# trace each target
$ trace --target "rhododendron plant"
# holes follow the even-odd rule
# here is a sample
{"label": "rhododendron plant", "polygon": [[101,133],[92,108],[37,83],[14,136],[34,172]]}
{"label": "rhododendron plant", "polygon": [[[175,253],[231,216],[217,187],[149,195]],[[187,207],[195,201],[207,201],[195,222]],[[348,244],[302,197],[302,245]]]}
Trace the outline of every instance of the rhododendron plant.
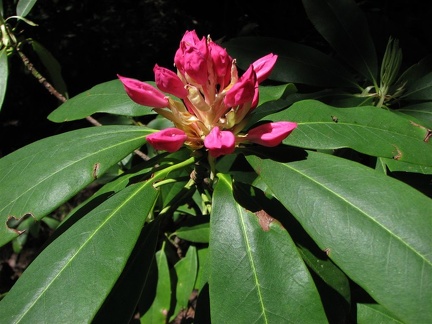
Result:
{"label": "rhododendron plant", "polygon": [[[432,172],[432,125],[426,114],[432,103],[430,60],[420,61],[398,77],[401,57],[397,43],[390,39],[379,72],[377,52],[368,32],[367,20],[353,0],[301,0],[313,25],[329,43],[328,55],[308,46],[268,37],[227,37],[220,44],[191,30],[185,32],[173,54],[173,68],[158,66],[159,57],[151,61],[155,79],[141,81],[114,70],[111,79],[71,98],[56,97],[63,103],[47,117],[55,124],[84,119],[93,125],[69,131],[31,143],[0,159],[0,245],[17,254],[8,263],[0,263],[0,289],[4,289],[2,269],[20,261],[19,254],[40,229],[54,229],[40,252],[11,287],[0,291],[0,323],[287,323],[432,323],[432,205],[430,179]],[[0,9],[0,71],[12,54],[23,51],[13,37],[16,29],[10,28]],[[23,15],[36,1],[21,0],[16,3]],[[53,87],[44,79],[38,78],[53,95]]]}
{"label": "rhododendron plant", "polygon": [[[165,130],[160,131],[160,135],[154,134],[148,136],[149,143],[156,149],[173,152],[173,148],[180,149],[181,138],[193,151],[202,148],[207,149],[212,157],[216,157],[234,152],[236,146],[250,142],[266,146],[275,146],[281,143],[296,127],[296,122],[274,122],[250,130],[251,136],[243,129],[246,125],[250,112],[256,108],[259,100],[259,84],[269,76],[277,60],[277,56],[271,53],[253,62],[243,75],[239,77],[235,59],[231,58],[225,49],[212,41],[210,37],[199,39],[195,31],[186,31],[174,58],[177,74],[156,64],[154,68],[155,82],[159,90],[147,83],[119,75],[129,97],[138,104],[153,107],[157,113],[172,121],[177,128],[183,132],[177,132],[175,140],[167,134]],[[161,91],[179,98],[173,99],[165,95]]]}

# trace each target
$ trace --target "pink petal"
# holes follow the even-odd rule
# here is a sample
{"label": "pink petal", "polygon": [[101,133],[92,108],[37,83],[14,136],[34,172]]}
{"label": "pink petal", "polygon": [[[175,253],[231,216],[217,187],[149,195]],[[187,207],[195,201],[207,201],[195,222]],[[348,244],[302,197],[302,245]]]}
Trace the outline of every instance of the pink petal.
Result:
{"label": "pink petal", "polygon": [[255,98],[258,86],[255,73],[251,65],[246,72],[239,78],[238,82],[234,84],[234,85],[226,94],[224,101],[227,107],[235,107],[239,105],[243,104],[247,102],[251,102]]}
{"label": "pink petal", "polygon": [[167,128],[155,133],[151,134],[146,137],[147,141],[157,150],[163,150],[171,153],[179,150],[187,138],[187,136],[184,131],[176,128]]}
{"label": "pink petal", "polygon": [[254,143],[269,147],[273,147],[278,145],[297,127],[297,123],[293,122],[271,122],[259,126],[250,130],[246,136],[247,140]]}
{"label": "pink petal", "polygon": [[194,31],[187,31],[183,37],[178,50],[176,52],[174,59],[175,65],[181,74],[189,76],[196,82],[201,85],[206,85],[208,75],[207,64],[208,50],[206,38],[204,36],[200,41]]}
{"label": "pink petal", "polygon": [[211,42],[207,45],[209,46],[209,50],[213,63],[213,68],[217,77],[222,78],[223,78],[228,74],[229,76],[231,69],[232,59],[228,54],[226,50],[217,44],[213,42]]}
{"label": "pink petal", "polygon": [[127,94],[133,101],[141,105],[148,106],[156,108],[161,108],[168,107],[169,102],[164,93],[163,93],[154,87],[149,84],[142,82],[138,80],[120,76],[121,75],[117,75],[120,80],[123,84]]}
{"label": "pink petal", "polygon": [[188,91],[185,89],[185,85],[177,75],[177,74],[170,70],[162,67],[160,67],[156,64],[153,70],[155,74],[155,81],[158,88],[163,91],[171,94],[181,99],[183,99],[188,95]]}
{"label": "pink petal", "polygon": [[204,142],[204,146],[208,149],[211,156],[216,157],[233,153],[235,149],[235,137],[233,133],[229,131],[220,131],[219,127],[214,127],[209,134],[205,137]]}
{"label": "pink petal", "polygon": [[260,83],[266,79],[270,74],[272,71],[278,57],[278,56],[271,53],[259,59],[253,63],[252,64],[256,73],[257,77],[258,83]]}

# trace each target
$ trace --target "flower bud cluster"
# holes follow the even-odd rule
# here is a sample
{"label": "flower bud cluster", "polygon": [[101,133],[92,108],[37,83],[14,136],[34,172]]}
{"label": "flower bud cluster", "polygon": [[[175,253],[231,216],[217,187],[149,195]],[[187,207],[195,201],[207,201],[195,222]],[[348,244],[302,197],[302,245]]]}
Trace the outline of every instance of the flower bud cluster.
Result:
{"label": "flower bud cluster", "polygon": [[256,108],[259,98],[259,92],[258,85],[269,76],[277,60],[277,55],[269,54],[252,63],[243,75],[239,77],[235,62],[221,46],[213,42],[210,37],[199,39],[195,31],[187,31],[183,37],[174,59],[177,73],[156,64],[154,70],[156,87],[144,82],[122,76],[118,76],[124,86],[127,93],[132,100],[141,105],[153,107],[157,113],[172,121],[175,127],[165,129],[147,136],[147,140],[155,149],[174,152],[181,148],[184,144],[194,150],[205,147],[213,158],[232,153],[240,143],[255,143],[265,146],[272,147],[278,145],[298,126],[294,122],[277,122],[264,124],[250,130],[245,135],[242,132],[247,122],[249,113]]}

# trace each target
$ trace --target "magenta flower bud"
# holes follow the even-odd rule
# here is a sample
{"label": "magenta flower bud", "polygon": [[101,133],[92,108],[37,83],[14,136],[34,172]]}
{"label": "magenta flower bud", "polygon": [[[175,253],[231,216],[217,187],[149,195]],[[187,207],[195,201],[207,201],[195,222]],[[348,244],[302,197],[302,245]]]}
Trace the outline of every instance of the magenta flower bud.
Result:
{"label": "magenta flower bud", "polygon": [[258,83],[260,83],[266,79],[270,74],[272,71],[278,57],[278,56],[271,53],[257,60],[253,63],[252,64],[254,68],[255,72],[257,76]]}
{"label": "magenta flower bud", "polygon": [[147,141],[157,150],[163,150],[171,153],[179,150],[187,138],[187,136],[185,132],[177,128],[168,128],[152,134],[146,136]]}
{"label": "magenta flower bud", "polygon": [[171,94],[181,99],[183,99],[188,95],[188,91],[185,89],[185,85],[177,75],[177,74],[170,70],[162,67],[160,67],[156,64],[153,70],[155,74],[155,81],[158,88],[163,91]]}
{"label": "magenta flower bud", "polygon": [[186,46],[191,46],[195,45],[200,42],[195,30],[191,30],[193,31],[186,31],[183,37],[182,38],[181,43],[188,45]]}
{"label": "magenta flower bud", "polygon": [[206,84],[208,75],[207,66],[207,61],[208,53],[207,42],[204,36],[200,41],[194,31],[187,31],[183,37],[179,48],[176,52],[174,59],[175,64],[177,68],[182,74],[190,77],[199,84]]}
{"label": "magenta flower bud", "polygon": [[196,48],[191,47],[184,53],[182,65],[184,70],[184,74],[192,78],[197,84],[204,85],[206,84],[208,79],[207,58],[206,54]]}
{"label": "magenta flower bud", "polygon": [[235,149],[235,137],[233,133],[229,131],[220,131],[219,127],[215,126],[210,132],[204,139],[204,146],[208,149],[211,156],[216,158],[222,155],[225,155],[233,153]]}
{"label": "magenta flower bud", "polygon": [[278,145],[297,127],[297,123],[293,122],[283,122],[272,122],[264,124],[250,130],[246,136],[246,139],[251,142],[262,145],[268,147],[273,147]]}
{"label": "magenta flower bud", "polygon": [[120,76],[121,75],[117,75],[121,82],[122,82],[128,96],[135,102],[141,105],[148,106],[156,108],[163,108],[168,107],[169,103],[168,98],[166,98],[165,94],[149,84],[142,82],[138,80]]}
{"label": "magenta flower bud", "polygon": [[222,78],[223,78],[228,74],[229,76],[231,69],[232,59],[228,54],[226,50],[217,44],[213,42],[211,42],[207,45],[209,46],[209,50],[213,63],[213,68],[217,77]]}
{"label": "magenta flower bud", "polygon": [[243,104],[247,102],[252,102],[252,101],[256,95],[257,88],[258,86],[255,73],[251,65],[246,72],[239,78],[238,82],[234,84],[232,88],[227,92],[225,97],[224,102],[227,107],[234,107]]}

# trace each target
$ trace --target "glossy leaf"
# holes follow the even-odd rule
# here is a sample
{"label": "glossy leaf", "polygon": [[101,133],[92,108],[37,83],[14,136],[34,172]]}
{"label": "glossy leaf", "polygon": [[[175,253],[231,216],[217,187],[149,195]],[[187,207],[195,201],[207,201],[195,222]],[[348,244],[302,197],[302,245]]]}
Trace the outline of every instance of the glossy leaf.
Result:
{"label": "glossy leaf", "polygon": [[25,17],[31,10],[37,1],[38,0],[18,0],[16,11],[17,16]]}
{"label": "glossy leaf", "polygon": [[432,166],[424,166],[416,164],[409,163],[393,160],[395,159],[382,158],[382,160],[391,172],[403,171],[406,172],[413,172],[423,174],[432,174]]}
{"label": "glossy leaf", "polygon": [[314,100],[305,100],[294,104],[286,110],[270,115],[265,119],[294,121],[298,123],[298,127],[285,139],[284,143],[295,146],[312,149],[334,149],[348,147],[365,154],[376,156],[396,159],[400,161],[427,166],[432,166],[432,141],[425,142],[428,130],[390,111],[369,106],[350,108],[335,108]]}
{"label": "glossy leaf", "polygon": [[432,99],[432,71],[421,78],[410,84],[403,95],[402,98],[410,100],[427,100],[431,101]]}
{"label": "glossy leaf", "polygon": [[400,323],[401,324],[404,323],[398,319],[382,306],[375,304],[357,304],[357,324],[383,323],[394,324]]}
{"label": "glossy leaf", "polygon": [[59,123],[67,121],[79,120],[96,113],[106,113],[129,116],[139,116],[155,114],[152,110],[152,108],[139,105],[131,100],[126,93],[123,86],[119,80],[113,80],[94,86],[94,87],[71,98],[51,113],[48,117],[49,120]]}
{"label": "glossy leaf", "polygon": [[57,60],[43,45],[36,41],[32,40],[31,44],[33,49],[36,53],[43,64],[47,70],[50,77],[50,81],[56,89],[59,92],[67,98],[68,97],[66,85],[61,73],[61,66]]}
{"label": "glossy leaf", "polygon": [[8,76],[9,72],[8,71],[8,60],[6,52],[6,48],[4,48],[0,50],[0,112],[5,98],[7,86]]}
{"label": "glossy leaf", "polygon": [[327,55],[311,47],[279,39],[267,37],[241,37],[239,38],[234,38],[222,45],[227,49],[231,56],[236,58],[239,66],[243,69],[247,69],[250,64],[261,57],[271,52],[278,55],[278,59],[269,79],[287,83],[299,83],[316,86],[326,87],[353,87],[357,88],[357,84],[352,75],[344,69],[344,67]]}
{"label": "glossy leaf", "polygon": [[366,80],[372,81],[377,79],[378,67],[374,44],[369,29],[366,17],[358,6],[355,1],[351,0],[340,1],[338,0],[302,0],[307,16],[317,30],[343,59],[366,78]]}
{"label": "glossy leaf", "polygon": [[404,88],[408,87],[414,83],[418,80],[422,78],[432,70],[432,55],[428,55],[422,59],[417,63],[411,66],[402,73],[396,82],[396,84],[405,84]]}
{"label": "glossy leaf", "polygon": [[411,116],[415,118],[421,122],[423,126],[428,127],[426,128],[432,129],[432,104],[429,102],[423,102],[425,103],[421,103],[413,105],[406,106],[400,109],[396,110],[397,113],[402,113],[406,115]]}
{"label": "glossy leaf", "polygon": [[190,219],[183,223],[181,227],[176,230],[173,234],[184,240],[197,243],[209,243],[209,217],[202,215],[204,216],[190,218]]}
{"label": "glossy leaf", "polygon": [[0,228],[0,245],[3,245],[18,235],[17,231],[8,227],[8,221],[10,217],[20,218],[26,215],[30,215],[37,221],[69,199],[99,177],[114,164],[145,143],[145,136],[153,131],[145,127],[129,126],[101,126],[81,129],[46,138],[26,146],[0,159],[0,180],[2,184],[0,188],[0,220],[3,224]]}
{"label": "glossy leaf", "polygon": [[188,302],[191,296],[194,286],[196,280],[198,263],[197,262],[197,252],[195,246],[189,246],[188,250],[185,256],[182,258],[175,264],[174,269],[177,280],[176,287],[176,302],[174,311],[171,317],[170,322],[175,319],[175,318],[181,310],[186,310],[188,306]]}
{"label": "glossy leaf", "polygon": [[[31,323],[52,322],[61,323],[70,322],[79,323],[90,322],[113,287],[121,273],[136,242],[146,219],[151,210],[158,195],[158,191],[153,186],[153,180],[132,185],[115,195],[80,220],[48,246],[31,264],[4,299],[0,303],[0,322],[8,323],[13,322],[27,322]],[[56,305],[48,308],[47,305]]]}
{"label": "glossy leaf", "polygon": [[326,323],[327,321],[318,293],[312,279],[295,246],[285,229],[277,222],[270,223],[268,232],[259,225],[258,217],[237,204],[233,196],[231,180],[227,175],[218,174],[219,179],[214,192],[210,231],[209,277],[210,303],[212,322],[225,322],[227,318],[234,323],[248,323],[303,322]]}
{"label": "glossy leaf", "polygon": [[277,199],[292,213],[322,250],[326,250],[329,256],[349,277],[363,288],[378,302],[404,321],[416,323],[426,323],[432,321],[432,311],[429,304],[432,299],[432,258],[430,253],[432,224],[430,213],[432,209],[432,200],[411,187],[374,170],[354,162],[323,153],[309,152],[307,159],[283,164],[269,159],[262,159],[252,156],[246,157],[257,173],[268,186]]}
{"label": "glossy leaf", "polygon": [[170,308],[171,296],[171,283],[168,264],[167,258],[165,253],[163,249],[156,253],[156,257],[158,273],[157,285],[156,294],[155,298],[150,308],[141,318],[141,323],[159,323],[164,324],[167,322],[167,318],[168,312]]}
{"label": "glossy leaf", "polygon": [[208,246],[206,246],[197,249],[198,264],[198,268],[197,277],[195,283],[195,289],[198,290],[198,294],[200,294],[204,286],[207,284],[208,280],[208,266],[209,250]]}
{"label": "glossy leaf", "polygon": [[145,224],[144,228],[125,267],[125,268],[113,289],[96,316],[92,323],[130,323],[136,313],[139,297],[145,294],[147,298],[151,293],[148,291],[143,291],[146,283],[149,279],[149,275],[155,260],[155,256],[158,240],[161,218],[157,218],[153,221]]}

